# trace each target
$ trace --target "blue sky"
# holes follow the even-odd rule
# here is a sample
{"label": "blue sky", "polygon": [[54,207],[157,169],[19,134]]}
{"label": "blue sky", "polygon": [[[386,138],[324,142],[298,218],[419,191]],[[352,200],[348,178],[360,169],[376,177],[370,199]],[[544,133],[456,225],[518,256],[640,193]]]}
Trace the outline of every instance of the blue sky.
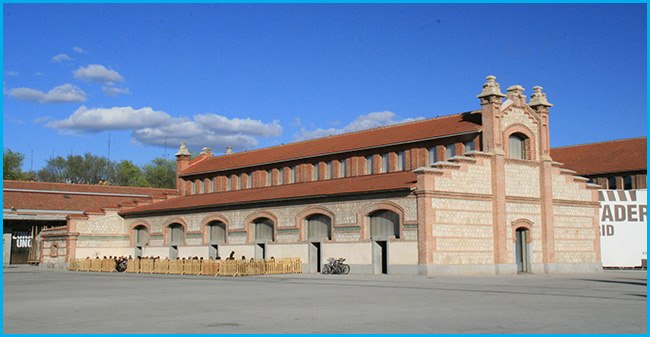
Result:
{"label": "blue sky", "polygon": [[172,159],[182,140],[195,152],[208,145],[219,155],[229,146],[240,151],[366,128],[481,109],[477,96],[488,75],[495,75],[503,93],[510,85],[523,85],[529,98],[535,85],[542,86],[552,107],[550,137],[552,147],[643,136],[647,134],[647,4],[193,4],[3,4],[3,147],[26,154],[23,170],[41,170],[49,157],[88,153],[107,157],[110,134],[110,160],[131,160],[139,166],[164,155]]}

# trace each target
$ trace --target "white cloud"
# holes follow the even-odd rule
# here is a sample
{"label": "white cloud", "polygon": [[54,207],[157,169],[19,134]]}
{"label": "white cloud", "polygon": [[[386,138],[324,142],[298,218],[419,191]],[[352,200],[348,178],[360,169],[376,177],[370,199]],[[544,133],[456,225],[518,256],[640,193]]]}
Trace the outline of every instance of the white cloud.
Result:
{"label": "white cloud", "polygon": [[346,133],[390,125],[404,123],[416,120],[423,119],[422,117],[402,119],[394,120],[395,113],[388,111],[382,112],[375,112],[360,116],[350,123],[342,128],[333,128],[325,129],[319,128],[312,130],[308,130],[305,128],[301,128],[301,130],[293,135],[294,140],[300,141],[317,138]]}
{"label": "white cloud", "polygon": [[259,120],[232,118],[234,119],[229,119],[223,116],[212,114],[199,114],[194,117],[194,120],[208,129],[217,133],[236,134],[240,133],[254,136],[267,137],[278,137],[282,132],[283,128],[277,123],[280,123],[276,120],[269,124],[265,124]]}
{"label": "white cloud", "polygon": [[7,94],[21,100],[35,102],[43,104],[71,102],[82,102],[86,100],[86,93],[77,87],[71,84],[65,84],[54,88],[47,93],[42,92],[34,89],[26,88],[17,88],[6,91]]}
{"label": "white cloud", "polygon": [[19,74],[18,72],[14,71],[4,71],[4,74],[7,76],[18,76]]}
{"label": "white cloud", "polygon": [[57,62],[68,61],[72,61],[73,59],[68,56],[69,55],[63,54],[58,54],[52,58],[51,62]]}
{"label": "white cloud", "polygon": [[155,111],[149,107],[136,110],[131,107],[115,107],[110,109],[98,108],[88,108],[83,106],[66,119],[47,123],[46,127],[57,129],[64,134],[92,133],[108,130],[132,130],[133,143],[158,146],[175,146],[185,141],[192,150],[198,150],[207,146],[217,150],[231,146],[238,151],[255,147],[258,143],[257,137],[278,137],[283,131],[277,120],[267,124],[257,120],[235,118],[231,119],[214,114],[203,114],[195,115],[192,119],[185,117],[174,118],[162,111]]}
{"label": "white cloud", "polygon": [[74,48],[73,46],[73,50],[74,52],[83,54],[84,53],[88,53],[85,51],[80,47],[75,46]]}
{"label": "white cloud", "polygon": [[151,108],[147,107],[136,110],[131,107],[114,107],[109,109],[101,108],[88,108],[83,106],[77,109],[68,119],[51,122],[46,125],[48,127],[62,130],[64,129],[87,133],[99,132],[107,130],[128,130],[161,125],[168,122],[171,118],[167,113],[160,111],[155,111]]}
{"label": "white cloud", "polygon": [[128,88],[122,88],[110,87],[102,86],[102,90],[107,94],[111,96],[116,96],[120,94],[132,94]]}
{"label": "white cloud", "polygon": [[124,81],[123,77],[117,72],[111,69],[108,69],[102,65],[92,64],[85,68],[81,67],[73,72],[74,77],[82,80],[88,82],[95,82],[100,83],[106,85],[112,85],[116,82],[120,83]]}
{"label": "white cloud", "polygon": [[35,118],[33,121],[34,124],[38,124],[49,121],[52,118],[48,116],[44,116],[44,117]]}

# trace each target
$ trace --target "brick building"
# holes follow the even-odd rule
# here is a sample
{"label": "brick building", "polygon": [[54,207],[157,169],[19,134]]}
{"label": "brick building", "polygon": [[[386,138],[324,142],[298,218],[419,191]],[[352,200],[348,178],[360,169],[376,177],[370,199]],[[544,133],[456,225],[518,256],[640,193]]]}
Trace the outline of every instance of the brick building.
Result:
{"label": "brick building", "polygon": [[93,238],[98,246],[105,246],[104,242],[113,241],[120,231],[108,232],[72,232],[67,230],[68,220],[95,215],[103,215],[110,219],[111,210],[114,214],[121,206],[147,203],[178,196],[177,190],[115,186],[109,186],[4,180],[3,185],[3,264],[39,263],[45,261],[50,264],[57,263],[65,264],[71,254],[86,254],[90,257],[93,253],[76,249],[75,244]]}
{"label": "brick building", "polygon": [[[511,86],[504,95],[491,75],[479,96],[480,110],[250,151],[214,156],[207,147],[194,161],[183,144],[177,154],[177,184],[182,196],[141,205],[122,205],[117,209],[68,217],[66,227],[58,227],[56,234],[74,242],[67,258],[90,256],[91,251],[103,255],[138,255],[168,257],[226,257],[232,250],[238,256],[261,258],[301,257],[305,271],[316,272],[328,257],[345,257],[352,267],[352,273],[441,274],[495,274],[523,272],[543,273],[596,271],[601,269],[598,218],[598,186],[564,168],[551,158],[549,143],[549,104],[541,87],[535,87],[529,103],[520,86]],[[44,237],[44,262],[48,260],[47,245],[61,244],[59,236]],[[96,233],[74,238],[71,233]]]}
{"label": "brick building", "polygon": [[555,148],[551,149],[551,155],[554,160],[564,163],[565,167],[574,170],[578,175],[588,178],[603,189],[647,189],[647,137],[634,138],[585,144]]}

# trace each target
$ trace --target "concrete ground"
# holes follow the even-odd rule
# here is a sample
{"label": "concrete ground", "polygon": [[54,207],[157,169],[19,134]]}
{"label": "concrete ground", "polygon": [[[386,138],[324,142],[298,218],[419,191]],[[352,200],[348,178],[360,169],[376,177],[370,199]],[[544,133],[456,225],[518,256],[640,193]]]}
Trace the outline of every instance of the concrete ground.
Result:
{"label": "concrete ground", "polygon": [[607,271],[591,274],[436,277],[383,275],[331,275],[303,274],[236,277],[181,276],[60,271],[27,266],[11,266],[3,269],[3,333],[10,333],[366,333],[647,333],[647,271]]}

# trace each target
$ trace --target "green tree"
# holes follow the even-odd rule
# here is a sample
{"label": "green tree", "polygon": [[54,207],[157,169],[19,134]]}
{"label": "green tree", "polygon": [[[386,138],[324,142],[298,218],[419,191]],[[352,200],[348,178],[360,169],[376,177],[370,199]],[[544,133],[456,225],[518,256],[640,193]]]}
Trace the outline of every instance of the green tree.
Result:
{"label": "green tree", "polygon": [[30,176],[29,174],[22,171],[22,166],[24,158],[24,155],[18,152],[14,152],[7,148],[3,149],[3,180],[29,180]]}
{"label": "green tree", "polygon": [[47,160],[47,165],[37,173],[38,179],[42,181],[71,183],[78,184],[96,184],[102,181],[110,180],[115,174],[115,165],[105,157],[100,157],[87,153],[83,156],[79,155],[70,155],[65,159],[59,156]]}
{"label": "green tree", "polygon": [[176,189],[176,163],[174,160],[170,160],[163,158],[154,158],[149,164],[145,164],[143,167],[144,176],[151,186],[155,188],[165,188]]}
{"label": "green tree", "polygon": [[123,160],[115,165],[115,174],[113,179],[111,179],[114,185],[125,186],[150,187],[149,183],[144,177],[143,172],[138,166],[127,160]]}

